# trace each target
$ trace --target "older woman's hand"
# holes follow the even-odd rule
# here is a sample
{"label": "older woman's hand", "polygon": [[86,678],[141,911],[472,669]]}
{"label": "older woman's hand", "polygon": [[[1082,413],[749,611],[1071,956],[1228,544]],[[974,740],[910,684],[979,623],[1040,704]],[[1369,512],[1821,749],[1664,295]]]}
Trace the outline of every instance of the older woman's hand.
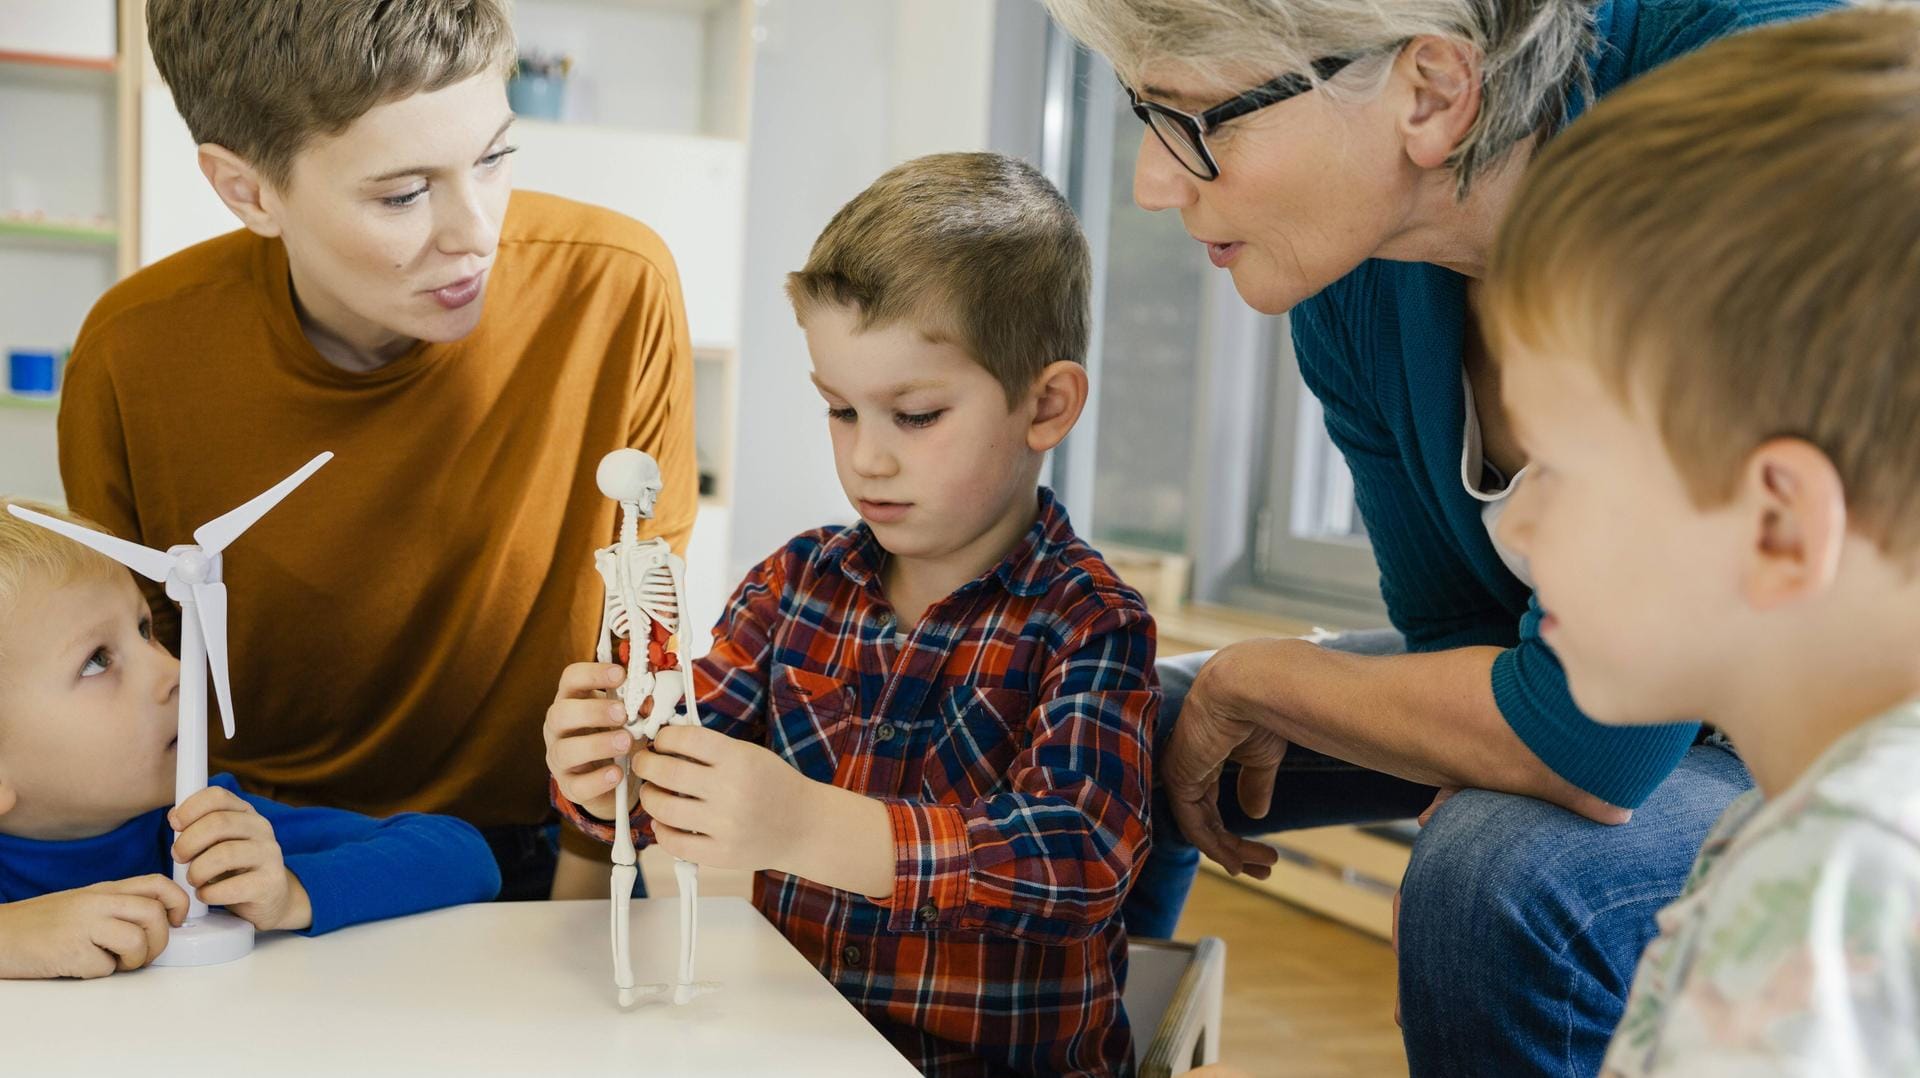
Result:
{"label": "older woman's hand", "polygon": [[1218,805],[1221,776],[1228,761],[1241,765],[1236,790],[1241,807],[1252,817],[1264,817],[1270,809],[1277,771],[1289,743],[1259,722],[1260,715],[1275,704],[1264,691],[1274,688],[1273,646],[1290,642],[1261,640],[1241,643],[1220,650],[1198,673],[1182,705],[1171,738],[1160,764],[1160,776],[1178,824],[1189,841],[1232,874],[1266,878],[1278,855],[1271,847],[1233,835],[1224,824]]}

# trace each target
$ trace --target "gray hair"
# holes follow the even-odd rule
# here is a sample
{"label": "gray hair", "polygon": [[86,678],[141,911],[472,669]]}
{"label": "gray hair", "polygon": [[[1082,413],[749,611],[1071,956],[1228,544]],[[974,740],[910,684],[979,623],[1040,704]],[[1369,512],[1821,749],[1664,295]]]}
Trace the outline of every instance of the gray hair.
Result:
{"label": "gray hair", "polygon": [[1329,91],[1351,98],[1380,88],[1401,45],[1416,37],[1434,35],[1461,41],[1479,54],[1483,96],[1477,117],[1448,160],[1463,199],[1476,175],[1497,164],[1516,146],[1533,134],[1550,134],[1564,123],[1572,96],[1589,90],[1585,62],[1597,46],[1592,22],[1596,0],[1042,0],[1057,23],[1085,45],[1106,57],[1125,80],[1136,84],[1145,66],[1162,64],[1201,78],[1228,96],[1255,82],[1289,72],[1311,73],[1313,60],[1333,56],[1364,57],[1328,81]]}

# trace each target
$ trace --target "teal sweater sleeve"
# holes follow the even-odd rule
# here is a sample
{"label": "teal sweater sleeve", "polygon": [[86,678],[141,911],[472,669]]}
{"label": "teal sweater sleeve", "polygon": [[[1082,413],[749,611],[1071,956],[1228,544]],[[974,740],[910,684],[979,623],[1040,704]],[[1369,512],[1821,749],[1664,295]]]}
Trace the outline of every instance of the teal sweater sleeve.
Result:
{"label": "teal sweater sleeve", "polygon": [[[1540,612],[1528,589],[1505,568],[1485,531],[1479,504],[1466,494],[1458,478],[1464,419],[1462,347],[1466,325],[1466,280],[1436,266],[1370,261],[1292,311],[1294,343],[1304,382],[1323,404],[1328,433],[1352,470],[1357,505],[1367,525],[1390,618],[1415,652],[1481,645],[1503,647],[1491,670],[1494,699],[1515,734],[1557,774],[1604,801],[1627,808],[1639,807],[1684,756],[1698,729],[1695,723],[1609,728],[1583,715],[1574,703],[1557,657],[1538,635]],[[1723,35],[1760,24],[1817,13],[1840,5],[1839,0],[1612,0],[1595,8],[1600,49],[1592,63],[1593,87],[1601,95],[1648,69]]]}

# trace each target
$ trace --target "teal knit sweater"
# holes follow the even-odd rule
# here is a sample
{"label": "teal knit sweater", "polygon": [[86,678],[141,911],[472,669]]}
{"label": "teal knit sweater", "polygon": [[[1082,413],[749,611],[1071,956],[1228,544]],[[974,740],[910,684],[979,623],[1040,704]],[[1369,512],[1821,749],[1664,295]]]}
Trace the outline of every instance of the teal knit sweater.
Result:
{"label": "teal knit sweater", "polygon": [[[1611,804],[1637,808],[1676,766],[1695,738],[1696,724],[1608,728],[1584,716],[1573,703],[1558,659],[1538,635],[1541,613],[1528,588],[1506,569],[1488,537],[1479,503],[1464,491],[1460,477],[1464,419],[1463,362],[1467,277],[1430,264],[1371,260],[1293,310],[1291,320],[1303,381],[1324,405],[1327,429],[1353,472],[1357,502],[1375,550],[1389,615],[1415,652],[1479,645],[1504,647],[1491,670],[1494,695],[1503,715],[1520,739],[1561,777]],[[1601,49],[1591,65],[1593,90],[1601,96],[1637,75],[1714,39],[1753,26],[1841,7],[1837,0],[1608,0],[1595,11]]]}

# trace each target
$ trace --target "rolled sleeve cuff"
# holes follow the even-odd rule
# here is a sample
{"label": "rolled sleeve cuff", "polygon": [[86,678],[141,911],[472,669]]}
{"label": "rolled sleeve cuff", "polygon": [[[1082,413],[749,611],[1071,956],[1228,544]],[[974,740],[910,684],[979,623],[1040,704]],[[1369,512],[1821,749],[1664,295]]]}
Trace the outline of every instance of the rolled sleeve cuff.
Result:
{"label": "rolled sleeve cuff", "polygon": [[968,824],[963,811],[955,807],[891,801],[886,803],[894,842],[896,867],[894,889],[885,904],[892,911],[888,927],[894,932],[926,932],[967,926],[973,864]]}
{"label": "rolled sleeve cuff", "polygon": [[1691,747],[1699,724],[1693,723],[1629,726],[1605,726],[1582,714],[1571,700],[1558,663],[1524,662],[1526,645],[1499,654],[1492,666],[1492,686],[1496,703],[1513,732],[1541,761],[1569,783],[1613,806],[1636,810],[1671,773]]}

